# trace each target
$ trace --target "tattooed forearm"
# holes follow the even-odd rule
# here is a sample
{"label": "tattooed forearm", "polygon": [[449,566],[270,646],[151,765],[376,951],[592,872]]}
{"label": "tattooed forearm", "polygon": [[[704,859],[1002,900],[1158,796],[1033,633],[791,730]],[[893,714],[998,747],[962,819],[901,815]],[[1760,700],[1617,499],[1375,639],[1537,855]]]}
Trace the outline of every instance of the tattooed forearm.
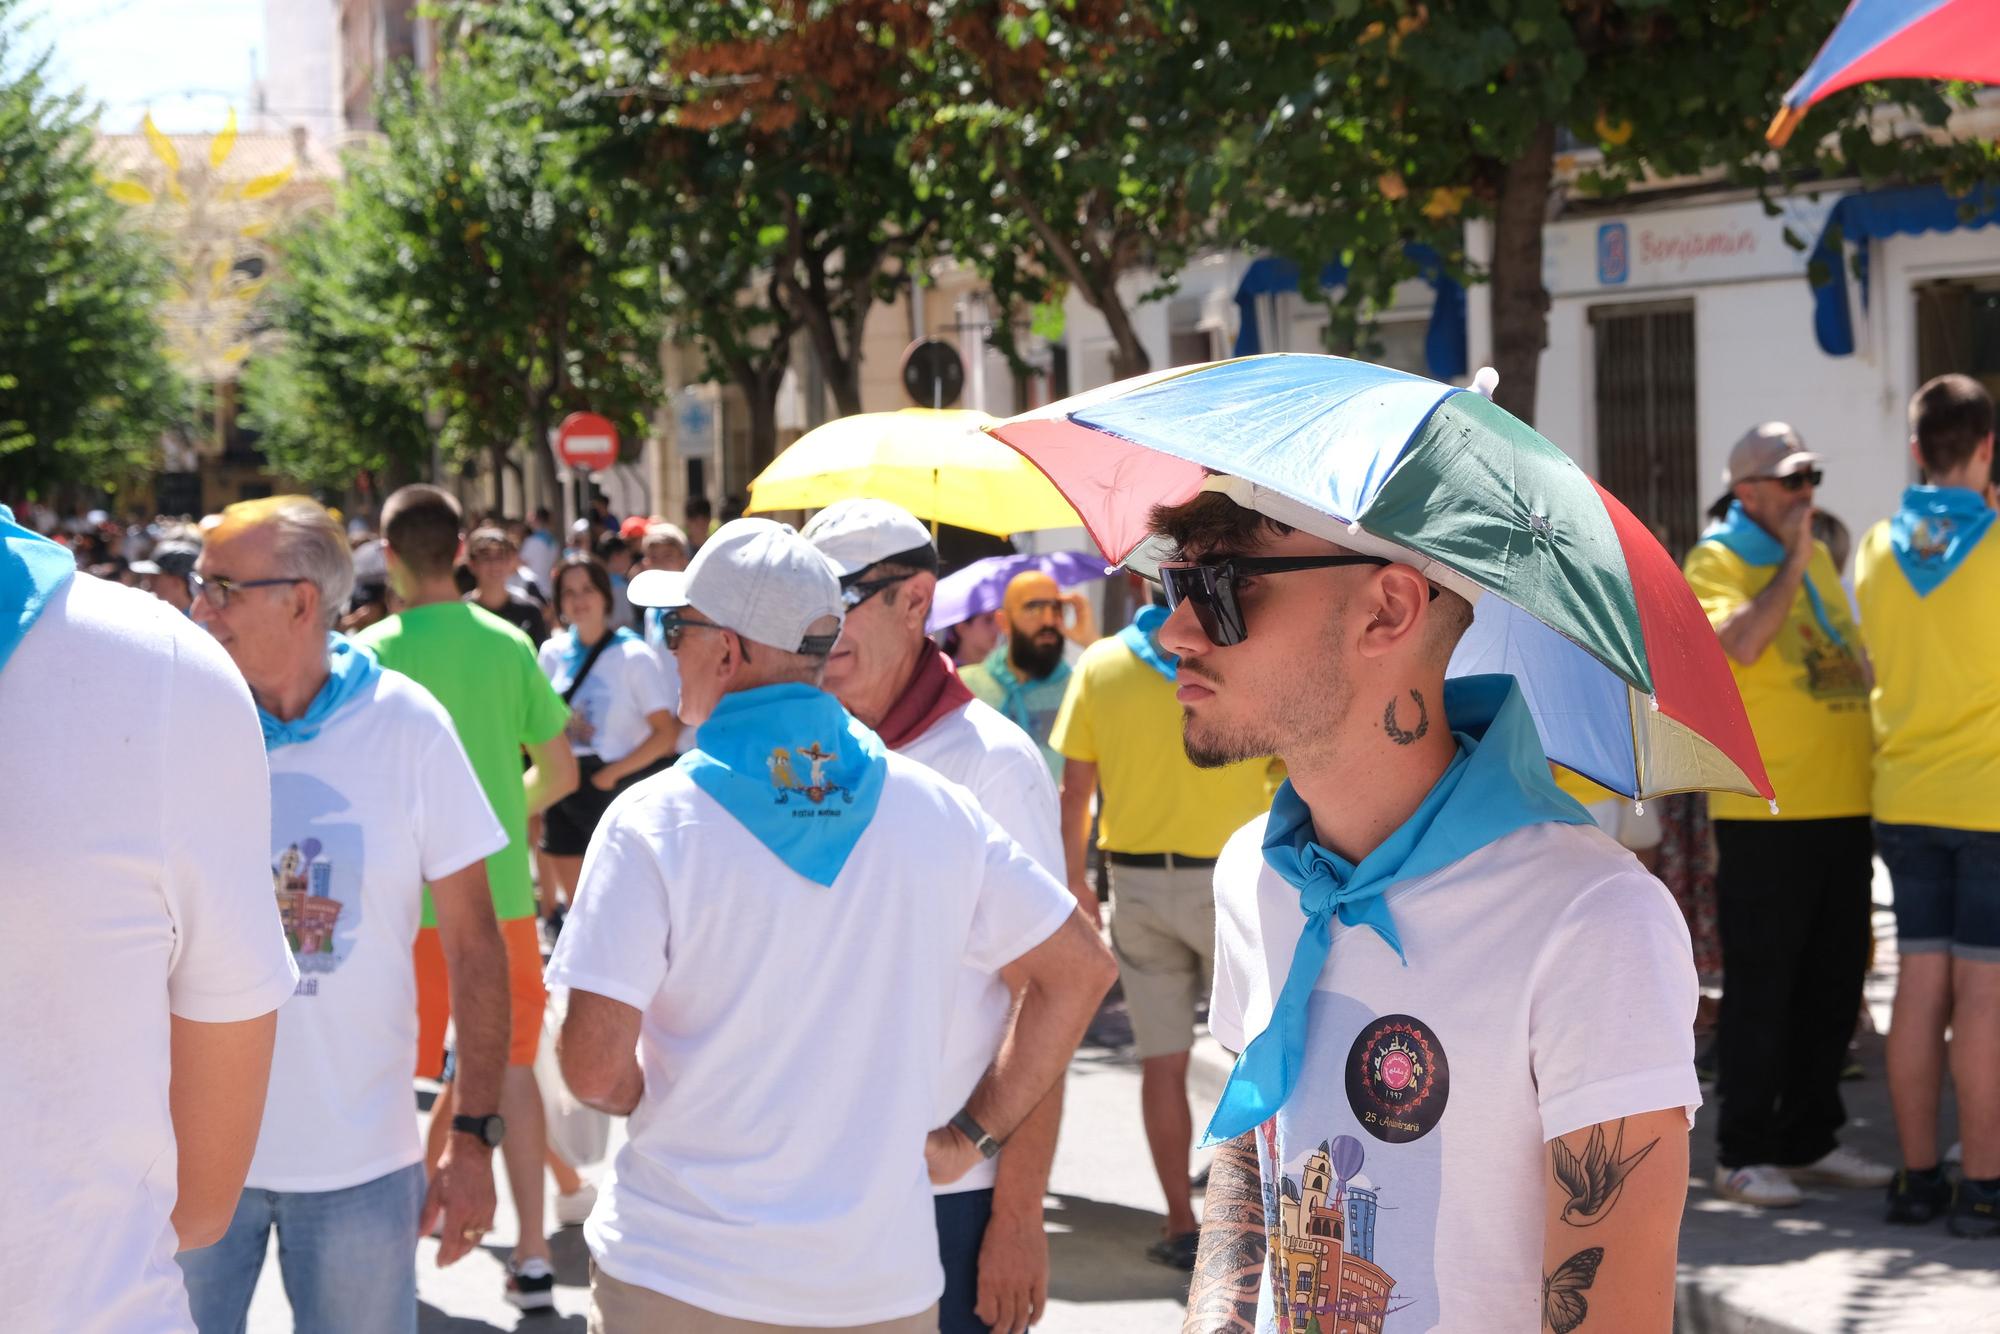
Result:
{"label": "tattooed forearm", "polygon": [[1211,1165],[1200,1237],[1182,1334],[1247,1334],[1255,1329],[1259,1288],[1264,1270],[1266,1235],[1259,1166],[1253,1131],[1226,1142],[1217,1152]]}
{"label": "tattooed forearm", "polygon": [[1399,726],[1397,718],[1398,700],[1393,697],[1386,706],[1383,718],[1383,726],[1390,739],[1398,745],[1409,745],[1425,736],[1428,731],[1428,711],[1421,693],[1413,689],[1408,692],[1415,704],[1417,712],[1415,727],[1411,730],[1405,730]]}
{"label": "tattooed forearm", "polygon": [[1560,1138],[1550,1141],[1551,1168],[1555,1181],[1568,1194],[1561,1213],[1562,1221],[1574,1227],[1588,1227],[1602,1221],[1616,1206],[1628,1177],[1659,1142],[1658,1137],[1628,1155],[1623,1152],[1624,1118],[1618,1121],[1615,1137],[1607,1148],[1603,1123],[1592,1127],[1579,1155]]}
{"label": "tattooed forearm", "polygon": [[1592,1285],[1605,1253],[1603,1248],[1597,1247],[1577,1252],[1543,1279],[1544,1327],[1555,1334],[1570,1334],[1584,1322],[1588,1314],[1588,1302],[1584,1294]]}

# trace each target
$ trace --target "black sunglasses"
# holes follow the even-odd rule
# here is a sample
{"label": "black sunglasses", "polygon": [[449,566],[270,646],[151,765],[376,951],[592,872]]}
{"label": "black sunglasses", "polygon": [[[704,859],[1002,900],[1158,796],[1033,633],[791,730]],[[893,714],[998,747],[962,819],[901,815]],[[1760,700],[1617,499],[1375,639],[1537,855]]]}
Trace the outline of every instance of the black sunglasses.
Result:
{"label": "black sunglasses", "polygon": [[[1240,644],[1248,635],[1236,593],[1240,579],[1270,574],[1359,565],[1387,566],[1398,562],[1382,557],[1352,554],[1314,557],[1231,557],[1209,562],[1163,564],[1157,569],[1169,611],[1188,600],[1204,633],[1217,648]],[[1435,598],[1439,590],[1433,584],[1430,597]]]}
{"label": "black sunglasses", "polygon": [[842,586],[841,599],[844,607],[851,611],[886,589],[911,578],[913,574],[902,574],[864,581],[858,581]]}
{"label": "black sunglasses", "polygon": [[1782,477],[1762,477],[1754,480],[1774,482],[1788,492],[1796,493],[1808,485],[1817,488],[1824,481],[1824,473],[1818,469],[1807,469]]}
{"label": "black sunglasses", "polygon": [[661,618],[662,641],[669,652],[677,652],[683,631],[693,629],[702,629],[725,630],[725,627],[710,622],[685,619],[674,611],[668,610]]}

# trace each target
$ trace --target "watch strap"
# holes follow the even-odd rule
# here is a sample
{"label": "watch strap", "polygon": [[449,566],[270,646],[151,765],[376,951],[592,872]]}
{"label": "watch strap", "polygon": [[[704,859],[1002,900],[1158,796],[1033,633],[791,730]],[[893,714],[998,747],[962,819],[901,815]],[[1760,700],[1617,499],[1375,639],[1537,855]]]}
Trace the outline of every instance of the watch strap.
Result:
{"label": "watch strap", "polygon": [[961,1132],[980,1152],[983,1157],[989,1160],[997,1156],[1001,1148],[1000,1142],[992,1137],[966,1110],[962,1109],[951,1120],[950,1124]]}

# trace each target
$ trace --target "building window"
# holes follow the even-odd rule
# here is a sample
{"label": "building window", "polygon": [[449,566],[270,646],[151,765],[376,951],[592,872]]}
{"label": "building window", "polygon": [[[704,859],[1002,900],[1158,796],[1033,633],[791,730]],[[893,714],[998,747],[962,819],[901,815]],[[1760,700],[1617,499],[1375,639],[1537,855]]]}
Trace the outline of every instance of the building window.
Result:
{"label": "building window", "polygon": [[1692,302],[1595,306],[1588,312],[1593,334],[1597,480],[1655,532],[1678,561],[1697,538],[1706,500],[1698,492],[1694,318]]}
{"label": "building window", "polygon": [[1925,283],[1915,287],[1918,385],[1947,373],[1967,374],[1981,381],[1990,392],[2000,397],[2000,275],[1970,280],[1945,280]]}

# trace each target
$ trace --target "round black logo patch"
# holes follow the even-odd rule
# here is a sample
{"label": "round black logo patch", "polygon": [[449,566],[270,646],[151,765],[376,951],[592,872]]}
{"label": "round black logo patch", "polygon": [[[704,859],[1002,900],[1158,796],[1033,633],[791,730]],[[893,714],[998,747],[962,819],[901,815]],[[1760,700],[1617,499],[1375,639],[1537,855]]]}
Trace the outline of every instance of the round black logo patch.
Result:
{"label": "round black logo patch", "polygon": [[1441,1042],[1428,1026],[1408,1015],[1383,1016],[1363,1027],[1348,1055],[1345,1084],[1350,1106],[1363,1127],[1376,1138],[1391,1143],[1406,1143],[1422,1137],[1435,1127],[1445,1108],[1449,1090],[1448,1064]]}

